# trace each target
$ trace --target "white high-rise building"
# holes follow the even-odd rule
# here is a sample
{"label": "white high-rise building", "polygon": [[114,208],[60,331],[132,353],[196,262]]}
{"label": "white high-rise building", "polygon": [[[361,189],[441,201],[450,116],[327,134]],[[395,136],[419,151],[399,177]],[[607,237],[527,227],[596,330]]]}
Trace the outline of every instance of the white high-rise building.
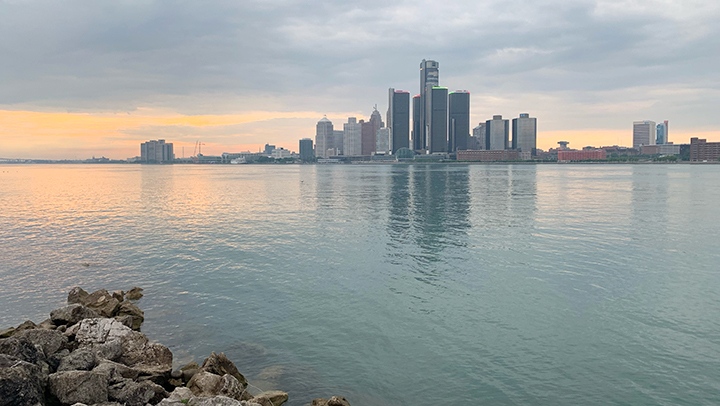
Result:
{"label": "white high-rise building", "polygon": [[376,144],[376,153],[381,154],[390,154],[390,139],[391,137],[390,128],[382,128],[377,131]]}
{"label": "white high-rise building", "polygon": [[518,118],[513,119],[512,124],[512,130],[513,134],[512,143],[512,148],[520,150],[522,152],[530,153],[531,155],[535,155],[536,151],[537,137],[537,118],[532,118],[526,113],[521,113]]}
{"label": "white high-rise building", "polygon": [[646,120],[644,121],[637,121],[633,122],[633,148],[638,149],[643,145],[655,145],[656,137],[656,123],[653,121]]}
{"label": "white high-rise building", "polygon": [[348,122],[343,125],[343,131],[344,133],[343,140],[344,156],[362,156],[362,125],[358,123],[356,117],[349,117]]}
{"label": "white high-rise building", "polygon": [[333,126],[332,122],[325,117],[324,117],[316,124],[316,133],[315,144],[316,156],[320,158],[329,158],[328,151],[335,149]]}
{"label": "white high-rise building", "polygon": [[502,118],[502,115],[494,115],[492,120],[486,120],[486,148],[489,150],[504,150],[509,148],[509,120]]}

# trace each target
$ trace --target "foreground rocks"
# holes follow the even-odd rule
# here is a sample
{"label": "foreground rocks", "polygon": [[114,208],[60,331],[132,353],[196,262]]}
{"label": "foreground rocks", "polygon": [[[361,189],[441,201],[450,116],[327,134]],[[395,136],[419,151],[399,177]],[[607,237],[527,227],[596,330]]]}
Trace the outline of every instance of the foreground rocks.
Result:
{"label": "foreground rocks", "polygon": [[[249,382],[223,353],[213,353],[200,365],[193,362],[177,370],[172,370],[173,354],[167,347],[149,340],[140,330],[145,314],[134,302],[143,296],[142,289],[136,287],[127,292],[100,290],[90,293],[76,286],[69,292],[66,306],[53,310],[48,319],[38,324],[27,321],[18,326],[0,330],[0,406],[148,406],[279,406],[288,401],[288,393],[280,391],[266,391],[253,396],[248,391]],[[350,406],[346,399],[339,397],[327,399],[314,399],[311,406]]]}

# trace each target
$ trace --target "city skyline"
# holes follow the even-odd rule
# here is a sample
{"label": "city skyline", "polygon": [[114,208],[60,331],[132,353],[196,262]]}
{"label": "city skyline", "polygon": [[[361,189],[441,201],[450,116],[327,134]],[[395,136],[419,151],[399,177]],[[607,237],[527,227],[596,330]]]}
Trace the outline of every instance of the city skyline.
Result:
{"label": "city skyline", "polygon": [[[198,139],[208,154],[248,150],[255,151],[267,142],[296,151],[298,138],[314,138],[315,123],[324,116],[338,124],[350,117],[368,118],[375,104],[384,116],[388,87],[418,93],[418,60],[427,59],[442,64],[441,86],[470,91],[470,128],[498,114],[512,119],[527,111],[539,120],[537,146],[545,151],[564,139],[576,146],[632,145],[632,122],[642,120],[671,121],[670,142],[687,143],[691,137],[720,141],[720,120],[713,111],[720,102],[716,67],[720,57],[712,51],[720,38],[720,29],[712,22],[720,16],[720,5],[712,2],[664,2],[647,0],[638,2],[589,1],[578,4],[521,2],[511,7],[490,1],[408,4],[363,3],[363,8],[350,4],[267,3],[185,4],[181,7],[161,3],[127,4],[60,4],[49,2],[0,2],[0,53],[7,56],[0,73],[0,158],[69,158],[96,155],[122,159],[138,155],[137,145],[143,140],[166,139],[175,143],[175,156],[189,155]],[[419,42],[425,29],[433,32],[433,41]],[[498,16],[479,26],[476,18],[489,15]]]}

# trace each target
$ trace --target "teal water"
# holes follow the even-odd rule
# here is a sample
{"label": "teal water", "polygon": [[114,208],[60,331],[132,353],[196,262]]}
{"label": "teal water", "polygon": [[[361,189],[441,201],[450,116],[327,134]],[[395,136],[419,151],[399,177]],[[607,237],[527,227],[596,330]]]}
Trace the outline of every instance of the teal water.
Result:
{"label": "teal water", "polygon": [[147,316],[143,332],[173,349],[177,364],[203,359],[211,351],[224,351],[257,388],[288,390],[291,405],[305,405],[315,396],[345,395],[353,406],[468,404],[509,405],[709,405],[720,404],[720,165],[396,165],[274,166],[0,165],[0,326],[16,325],[27,319],[42,321],[52,309],[63,304],[70,287],[125,289],[141,285],[147,294],[140,302]]}

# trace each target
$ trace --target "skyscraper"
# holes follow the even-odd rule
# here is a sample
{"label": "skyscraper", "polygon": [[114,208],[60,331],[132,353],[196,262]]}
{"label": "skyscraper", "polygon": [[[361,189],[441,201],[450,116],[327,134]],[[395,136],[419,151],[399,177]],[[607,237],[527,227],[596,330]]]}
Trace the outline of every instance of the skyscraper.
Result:
{"label": "skyscraper", "polygon": [[421,112],[420,116],[421,122],[419,125],[421,132],[420,137],[423,147],[424,148],[428,148],[430,143],[428,139],[429,124],[431,111],[430,99],[430,95],[432,88],[439,85],[439,63],[432,60],[425,60],[423,59],[420,65],[420,80]]}
{"label": "skyscraper", "polygon": [[501,150],[508,149],[509,143],[509,120],[502,118],[502,115],[494,115],[492,120],[487,120],[485,124],[486,136],[485,146],[489,150]]}
{"label": "skyscraper", "polygon": [[344,155],[347,156],[358,156],[362,155],[361,123],[358,123],[356,117],[349,117],[348,122],[343,125]]}
{"label": "skyscraper", "polygon": [[429,130],[428,137],[429,144],[428,149],[430,153],[440,153],[448,151],[447,139],[448,137],[448,89],[444,87],[435,86],[427,96],[431,103],[430,104],[428,126]]}
{"label": "skyscraper", "polygon": [[453,152],[460,150],[467,150],[467,144],[470,133],[470,95],[468,91],[464,90],[459,90],[449,94],[448,101],[448,151]]}
{"label": "skyscraper", "polygon": [[344,131],[342,130],[334,130],[333,132],[334,146],[334,150],[333,155],[344,155]]}
{"label": "skyscraper", "polygon": [[172,143],[167,143],[163,139],[159,140],[151,140],[141,144],[141,162],[146,163],[169,163],[174,160],[173,145]]}
{"label": "skyscraper", "polygon": [[646,120],[644,121],[637,121],[633,122],[633,148],[638,149],[643,145],[654,145],[656,138],[655,134],[656,128],[656,123],[653,121]]}
{"label": "skyscraper", "polygon": [[327,158],[330,156],[328,151],[335,148],[333,123],[324,116],[316,125],[316,139],[315,137],[316,153],[316,157]]}
{"label": "skyscraper", "polygon": [[312,139],[308,138],[304,138],[299,141],[299,154],[301,161],[308,162],[313,160],[314,156],[313,147],[313,143]]}
{"label": "skyscraper", "polygon": [[486,149],[486,124],[487,123],[483,122],[478,124],[473,130],[473,136],[476,140],[477,144],[477,149],[483,150]]}
{"label": "skyscraper", "polygon": [[658,123],[656,127],[656,144],[660,145],[667,144],[668,142],[668,122],[667,120],[662,123]]}
{"label": "skyscraper", "polygon": [[410,97],[409,92],[398,90],[391,88],[389,90],[389,105],[387,121],[390,129],[391,139],[390,151],[394,154],[399,148],[409,148]]}
{"label": "skyscraper", "polygon": [[366,156],[376,152],[376,139],[378,130],[384,127],[382,120],[381,114],[377,111],[377,107],[375,106],[370,118],[368,122],[362,122],[362,155]]}
{"label": "skyscraper", "polygon": [[421,95],[417,95],[413,97],[413,126],[412,131],[413,149],[417,151],[425,149],[425,145],[423,137],[423,100]]}
{"label": "skyscraper", "polygon": [[517,149],[523,152],[530,152],[532,157],[536,155],[537,135],[537,119],[529,117],[529,114],[525,113],[521,113],[518,118],[514,118],[512,121],[512,149]]}
{"label": "skyscraper", "polygon": [[377,131],[376,146],[376,153],[384,154],[388,154],[390,147],[389,148],[390,142],[390,129],[386,127],[381,129]]}

